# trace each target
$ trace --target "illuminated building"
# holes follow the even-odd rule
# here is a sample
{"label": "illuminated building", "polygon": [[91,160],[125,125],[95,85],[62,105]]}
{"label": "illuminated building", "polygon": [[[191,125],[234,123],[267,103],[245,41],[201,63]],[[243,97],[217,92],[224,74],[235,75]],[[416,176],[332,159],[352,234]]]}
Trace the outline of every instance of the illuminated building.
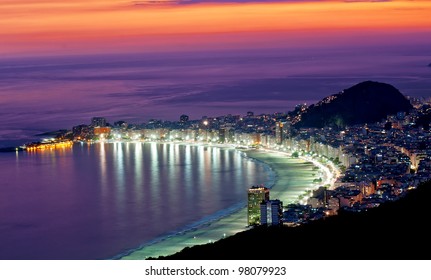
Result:
{"label": "illuminated building", "polygon": [[281,145],[283,140],[283,123],[281,122],[277,122],[276,125],[275,133],[276,137],[276,144]]}
{"label": "illuminated building", "polygon": [[260,224],[260,204],[269,200],[269,189],[262,186],[252,186],[248,191],[248,204],[247,211],[248,225],[256,225]]}
{"label": "illuminated building", "polygon": [[109,127],[95,127],[94,130],[94,135],[97,136],[106,136],[110,135],[111,131],[111,128]]}
{"label": "illuminated building", "polygon": [[260,204],[260,224],[263,225],[282,225],[283,211],[283,205],[281,201],[277,199],[278,200],[269,200]]}

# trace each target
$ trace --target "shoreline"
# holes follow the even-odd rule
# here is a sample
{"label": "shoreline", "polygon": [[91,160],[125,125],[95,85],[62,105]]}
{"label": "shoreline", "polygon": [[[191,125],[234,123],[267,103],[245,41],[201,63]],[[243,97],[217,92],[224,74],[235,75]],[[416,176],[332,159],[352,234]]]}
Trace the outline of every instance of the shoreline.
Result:
{"label": "shoreline", "polygon": [[[228,208],[220,210],[193,223],[174,230],[147,242],[137,247],[116,255],[109,259],[146,259],[144,258],[163,256],[173,254],[187,247],[198,245],[206,244],[248,229],[247,225],[246,206],[246,202],[240,202]],[[276,184],[277,176],[276,172],[269,165],[262,161],[248,156],[247,152],[251,149],[239,149],[235,146],[222,144],[195,143],[179,142],[165,142],[151,141],[154,143],[161,143],[183,145],[202,146],[206,147],[210,146],[225,149],[235,150],[243,160],[247,160],[263,166],[269,178],[265,181],[264,185],[270,188]]]}
{"label": "shoreline", "polygon": [[[321,163],[319,167],[314,159],[302,157],[292,159],[291,152],[261,148],[253,148],[228,144],[203,143],[176,141],[168,141],[164,142],[156,141],[145,142],[133,141],[132,143],[146,143],[169,144],[188,146],[214,147],[222,149],[235,150],[243,160],[247,160],[263,166],[266,177],[263,182],[255,182],[270,188],[270,199],[279,199],[286,205],[299,202],[299,197],[309,191],[318,187],[313,181],[318,173],[317,177],[324,176]],[[197,221],[183,226],[156,237],[134,248],[126,249],[106,259],[140,259],[155,258],[174,254],[188,247],[210,243],[249,229],[247,225],[247,204],[246,200],[201,218]],[[251,185],[244,188],[244,197],[246,197],[246,191]],[[118,141],[105,141],[107,143],[117,143]],[[104,141],[97,141],[93,143],[104,143]],[[320,168],[315,171],[315,165]]]}
{"label": "shoreline", "polygon": [[[184,248],[214,242],[221,239],[249,229],[247,225],[246,202],[243,205],[232,211],[228,211],[223,215],[218,215],[213,219],[201,224],[198,223],[206,219],[204,218],[194,224],[199,224],[194,227],[189,225],[185,230],[163,236],[147,243],[138,248],[123,253],[113,257],[113,259],[134,260],[140,259],[155,258],[162,256],[170,255],[180,251]],[[267,166],[275,176],[271,178],[273,183],[270,187],[270,199],[280,199],[284,205],[297,202],[299,196],[316,187],[313,181],[317,172],[323,172],[319,165],[319,170],[313,170],[314,163],[305,158],[294,158],[288,157],[289,153],[264,149],[243,149],[239,150],[245,158]],[[231,146],[217,145],[223,148],[235,148]],[[187,145],[190,143],[177,143]]]}

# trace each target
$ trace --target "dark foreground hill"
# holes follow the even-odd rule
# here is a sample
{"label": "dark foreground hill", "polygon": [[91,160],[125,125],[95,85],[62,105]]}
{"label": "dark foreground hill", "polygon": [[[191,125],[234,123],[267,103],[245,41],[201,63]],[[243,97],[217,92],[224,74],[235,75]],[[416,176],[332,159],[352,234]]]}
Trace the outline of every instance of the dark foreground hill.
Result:
{"label": "dark foreground hill", "polygon": [[407,112],[413,108],[407,98],[396,88],[388,84],[370,81],[366,81],[349,88],[337,94],[327,97],[321,101],[308,107],[301,115],[301,120],[294,125],[298,128],[303,127],[314,127],[321,128],[327,126],[343,127],[347,125],[352,125],[377,122],[383,119],[388,115],[392,115],[401,112]]}
{"label": "dark foreground hill", "polygon": [[357,260],[367,259],[410,260],[422,259],[431,260],[431,221],[430,217],[431,181],[409,192],[407,196],[395,202],[389,202],[379,207],[360,213],[342,212],[338,215],[297,227],[267,228],[257,228],[240,233],[211,244],[202,245],[184,249],[180,252],[160,259],[219,260],[258,260],[262,259],[301,260],[317,259],[328,260],[348,259]]}

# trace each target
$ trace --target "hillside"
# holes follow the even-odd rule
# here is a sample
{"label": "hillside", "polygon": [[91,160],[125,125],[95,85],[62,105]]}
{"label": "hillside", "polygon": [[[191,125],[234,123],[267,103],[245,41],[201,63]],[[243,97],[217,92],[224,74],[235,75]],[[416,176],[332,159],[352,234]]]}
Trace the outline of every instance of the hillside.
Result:
{"label": "hillside", "polygon": [[211,244],[186,248],[180,252],[160,259],[174,259],[235,260],[284,259],[288,260],[293,259],[305,260],[312,259],[405,259],[431,259],[431,227],[429,201],[431,194],[431,181],[413,190],[406,197],[394,202],[389,202],[379,207],[360,213],[343,212],[336,216],[312,222],[302,226],[291,228],[258,228],[240,233]]}
{"label": "hillside", "polygon": [[405,96],[396,88],[388,84],[370,81],[366,81],[349,88],[337,94],[327,97],[319,102],[308,107],[293,123],[297,128],[306,127],[315,127],[319,128],[327,126],[340,127],[351,125],[377,122],[383,119],[388,115],[395,114],[401,111],[407,112],[413,107]]}

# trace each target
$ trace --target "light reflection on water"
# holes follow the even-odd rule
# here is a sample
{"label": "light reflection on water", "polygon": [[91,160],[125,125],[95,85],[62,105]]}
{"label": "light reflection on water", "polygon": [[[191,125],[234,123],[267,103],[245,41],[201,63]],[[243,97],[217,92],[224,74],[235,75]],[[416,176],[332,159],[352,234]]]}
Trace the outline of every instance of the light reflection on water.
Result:
{"label": "light reflection on water", "polygon": [[99,143],[95,144],[77,144],[71,149],[22,153],[0,153],[0,178],[10,178],[6,182],[0,183],[0,259],[104,259],[136,247],[157,237],[188,225],[216,212],[246,201],[246,189],[257,182],[266,182],[269,178],[268,172],[263,165],[245,159],[235,150],[216,147],[190,146],[177,144],[139,143]]}

